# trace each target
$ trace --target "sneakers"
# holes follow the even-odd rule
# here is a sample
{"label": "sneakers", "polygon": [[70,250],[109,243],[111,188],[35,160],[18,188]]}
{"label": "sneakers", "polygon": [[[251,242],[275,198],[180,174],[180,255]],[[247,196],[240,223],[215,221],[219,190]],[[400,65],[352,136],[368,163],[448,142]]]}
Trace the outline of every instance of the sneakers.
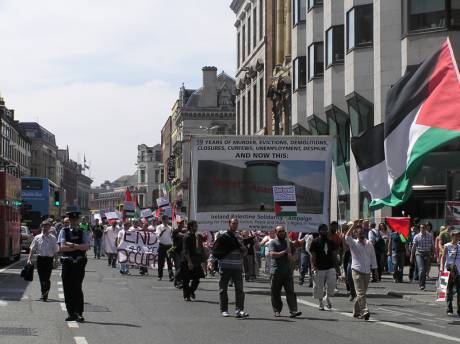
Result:
{"label": "sneakers", "polygon": [[318,308],[320,311],[324,311],[324,305],[322,299],[319,304]]}
{"label": "sneakers", "polygon": [[367,312],[363,314],[362,318],[366,321],[368,321],[370,318],[370,314],[371,313]]}
{"label": "sneakers", "polygon": [[280,312],[274,312],[274,316],[276,317],[280,317],[280,315],[281,317]]}
{"label": "sneakers", "polygon": [[236,311],[236,318],[244,318],[249,317],[249,314],[241,310],[240,311]]}
{"label": "sneakers", "polygon": [[301,311],[297,311],[295,312],[291,312],[289,317],[292,318],[294,318],[299,316],[303,313]]}
{"label": "sneakers", "polygon": [[190,297],[186,297],[185,296],[184,301],[189,302],[191,302],[191,298]]}
{"label": "sneakers", "polygon": [[162,277],[158,277],[158,281],[162,281]]}
{"label": "sneakers", "polygon": [[76,321],[80,323],[81,323],[85,322],[85,318],[81,315],[77,315],[76,317],[77,317]]}
{"label": "sneakers", "polygon": [[452,310],[448,310],[447,313],[448,316],[453,316],[453,311]]}
{"label": "sneakers", "polygon": [[425,286],[420,286],[420,290],[423,290],[421,291],[425,290]]}
{"label": "sneakers", "polygon": [[193,293],[192,292],[190,296],[191,298],[191,299],[195,300],[196,298],[196,296],[194,292]]}
{"label": "sneakers", "polygon": [[64,320],[67,321],[76,321],[78,317],[77,316],[75,313],[74,315],[70,315]]}
{"label": "sneakers", "polygon": [[229,311],[224,311],[221,313],[222,317],[228,317],[231,315],[227,312]]}
{"label": "sneakers", "polygon": [[326,309],[327,307],[330,311],[332,309],[332,305],[330,300],[327,296],[326,298],[325,296],[324,301],[326,304]]}

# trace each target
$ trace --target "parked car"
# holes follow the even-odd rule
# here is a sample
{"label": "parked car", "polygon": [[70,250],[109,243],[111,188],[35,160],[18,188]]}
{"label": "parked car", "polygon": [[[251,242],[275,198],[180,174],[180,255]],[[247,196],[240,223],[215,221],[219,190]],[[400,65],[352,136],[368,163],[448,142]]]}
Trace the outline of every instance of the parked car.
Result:
{"label": "parked car", "polygon": [[32,234],[27,226],[22,225],[21,228],[21,250],[25,250],[27,254],[28,253],[29,253],[31,244],[33,239],[33,235]]}

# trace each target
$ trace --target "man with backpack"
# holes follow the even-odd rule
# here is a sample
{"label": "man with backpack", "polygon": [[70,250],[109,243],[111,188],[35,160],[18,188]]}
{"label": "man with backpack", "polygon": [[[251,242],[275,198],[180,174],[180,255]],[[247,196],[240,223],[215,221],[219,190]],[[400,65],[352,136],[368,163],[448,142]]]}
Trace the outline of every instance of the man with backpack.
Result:
{"label": "man with backpack", "polygon": [[244,300],[245,296],[243,288],[242,263],[242,258],[246,253],[246,249],[242,243],[241,239],[237,233],[238,225],[238,221],[235,217],[229,220],[229,229],[224,233],[218,236],[214,244],[212,253],[213,257],[217,259],[219,263],[220,280],[219,281],[220,309],[222,317],[229,317],[228,308],[228,295],[227,291],[230,280],[233,281],[235,290],[236,318],[245,318],[250,315],[244,311]]}

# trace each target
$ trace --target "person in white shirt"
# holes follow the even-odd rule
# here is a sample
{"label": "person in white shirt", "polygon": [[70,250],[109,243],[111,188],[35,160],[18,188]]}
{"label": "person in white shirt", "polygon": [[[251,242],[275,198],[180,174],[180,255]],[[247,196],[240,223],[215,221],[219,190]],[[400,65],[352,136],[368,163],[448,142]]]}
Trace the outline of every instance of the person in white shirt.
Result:
{"label": "person in white shirt", "polygon": [[[345,236],[346,243],[348,244],[352,257],[352,275],[357,297],[354,306],[353,316],[359,318],[366,320],[369,320],[370,316],[366,299],[366,294],[368,287],[372,270],[377,269],[377,264],[374,247],[370,241],[366,239],[366,232],[359,221],[355,221],[354,223],[349,229]],[[355,231],[358,239],[353,239],[352,235]]]}
{"label": "person in white shirt", "polygon": [[[127,222],[124,222],[123,226],[118,233],[116,244],[117,248],[118,248],[123,241],[126,232],[134,231],[133,227],[131,227],[131,223],[129,221],[125,221]],[[124,263],[120,263],[120,274],[125,275],[130,275],[129,268],[129,264],[130,263],[126,262]]]}
{"label": "person in white shirt", "polygon": [[51,286],[50,278],[53,266],[53,259],[58,250],[57,240],[55,236],[50,234],[51,223],[47,221],[43,221],[41,224],[41,233],[35,236],[30,246],[30,250],[28,258],[28,264],[32,264],[32,257],[35,252],[38,255],[37,260],[37,271],[39,276],[41,288],[41,300],[46,302],[48,298],[48,294]]}
{"label": "person in white shirt", "polygon": [[116,242],[118,235],[119,229],[117,225],[117,221],[113,221],[111,226],[106,228],[104,232],[102,242],[103,240],[104,249],[108,257],[108,266],[111,266],[112,268],[116,268],[117,256],[117,249]]}
{"label": "person in white shirt", "polygon": [[158,238],[159,242],[158,255],[158,280],[161,281],[163,276],[163,270],[166,259],[169,275],[170,281],[174,281],[174,275],[172,267],[173,266],[171,258],[167,256],[167,252],[172,246],[172,229],[169,225],[169,215],[163,215],[161,219],[163,223],[156,227],[156,234]]}

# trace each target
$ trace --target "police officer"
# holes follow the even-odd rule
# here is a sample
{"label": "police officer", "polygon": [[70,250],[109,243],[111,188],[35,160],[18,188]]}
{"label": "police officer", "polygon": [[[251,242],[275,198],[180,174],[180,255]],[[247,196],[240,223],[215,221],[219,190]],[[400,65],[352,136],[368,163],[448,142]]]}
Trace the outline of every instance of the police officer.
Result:
{"label": "police officer", "polygon": [[87,263],[86,252],[90,246],[90,240],[87,232],[83,231],[79,226],[78,222],[80,212],[68,212],[59,235],[58,241],[62,255],[61,261],[62,265],[62,278],[65,302],[68,314],[66,321],[73,321],[84,322],[83,313],[84,298],[82,288],[82,284],[85,273],[85,267]]}

